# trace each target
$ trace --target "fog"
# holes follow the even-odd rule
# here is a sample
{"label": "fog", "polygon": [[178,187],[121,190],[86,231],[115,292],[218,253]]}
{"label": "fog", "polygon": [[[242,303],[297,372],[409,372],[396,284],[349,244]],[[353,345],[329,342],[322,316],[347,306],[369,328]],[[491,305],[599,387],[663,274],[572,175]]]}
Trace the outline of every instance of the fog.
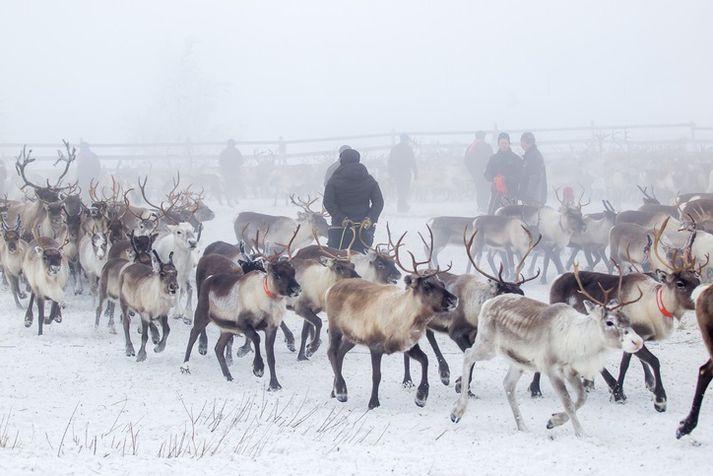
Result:
{"label": "fog", "polygon": [[300,138],[407,130],[459,130],[491,127],[512,128],[602,124],[660,123],[690,121],[713,123],[713,58],[712,1],[652,2],[648,1],[536,2],[407,1],[309,2],[279,1],[42,1],[24,2],[3,0],[0,18],[0,142],[56,141],[60,137],[83,138],[96,142],[139,140],[199,140]]}

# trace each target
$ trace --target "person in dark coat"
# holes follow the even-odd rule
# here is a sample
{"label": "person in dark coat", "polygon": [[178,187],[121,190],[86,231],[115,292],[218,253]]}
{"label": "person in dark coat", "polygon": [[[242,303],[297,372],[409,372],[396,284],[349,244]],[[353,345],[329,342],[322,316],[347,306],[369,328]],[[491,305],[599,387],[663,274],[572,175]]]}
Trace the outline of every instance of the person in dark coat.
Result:
{"label": "person in dark coat", "polygon": [[524,132],[521,137],[521,146],[524,151],[523,160],[523,173],[520,186],[519,197],[522,202],[527,205],[540,206],[546,205],[547,197],[547,185],[546,170],[543,156],[537,148],[534,135],[530,132]]}
{"label": "person in dark coat", "polygon": [[417,175],[417,166],[414,152],[411,146],[409,136],[401,133],[400,142],[391,149],[388,161],[388,169],[390,178],[394,183],[396,188],[398,199],[397,209],[401,214],[409,211],[408,199],[411,182]]}
{"label": "person in dark coat", "polygon": [[89,191],[92,180],[96,183],[101,182],[101,164],[97,155],[91,150],[90,145],[86,142],[80,141],[78,154],[76,158],[77,168],[77,178],[78,184],[85,198],[89,197]]}
{"label": "person in dark coat", "polygon": [[[360,163],[360,154],[355,149],[346,149],[340,155],[340,164],[326,184],[323,201],[324,206],[331,216],[332,226],[329,231],[328,246],[338,249],[345,249],[354,241],[352,250],[362,252],[372,245],[374,237],[375,226],[384,207],[383,197],[378,183],[369,173],[366,167]],[[351,240],[356,232],[358,236],[356,240]]]}
{"label": "person in dark coat", "polygon": [[[324,182],[325,187],[327,183],[340,164],[339,158],[335,162],[328,167],[325,173]],[[340,156],[343,151],[352,148],[348,145],[342,145],[338,151],[339,156]]]}
{"label": "person in dark coat", "polygon": [[240,151],[236,146],[236,141],[232,139],[228,140],[225,148],[221,151],[218,162],[220,171],[224,184],[225,192],[228,200],[237,203],[239,195],[242,191],[242,185],[241,174],[243,162],[243,157]]}
{"label": "person in dark coat", "polygon": [[493,154],[492,147],[485,140],[486,133],[482,131],[475,132],[475,140],[466,150],[464,158],[465,165],[470,174],[475,184],[476,196],[478,209],[483,212],[488,209],[489,189],[489,183],[484,179],[483,172],[486,168],[489,159]]}
{"label": "person in dark coat", "polygon": [[491,196],[487,214],[492,214],[503,205],[515,202],[519,197],[519,192],[520,182],[522,177],[523,165],[522,159],[511,150],[509,133],[501,132],[498,137],[498,150],[489,160],[484,175],[485,179],[491,183]]}

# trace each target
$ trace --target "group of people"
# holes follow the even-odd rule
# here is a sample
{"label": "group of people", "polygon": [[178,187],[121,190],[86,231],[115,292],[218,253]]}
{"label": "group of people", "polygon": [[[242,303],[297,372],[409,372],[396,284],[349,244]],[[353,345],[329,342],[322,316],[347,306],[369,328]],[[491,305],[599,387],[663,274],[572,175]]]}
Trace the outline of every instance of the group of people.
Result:
{"label": "group of people", "polygon": [[[512,151],[509,134],[503,132],[498,135],[498,151],[493,154],[492,148],[485,140],[485,132],[478,131],[474,142],[466,149],[465,164],[474,179],[479,210],[492,214],[497,208],[509,204],[520,203],[537,206],[545,205],[547,197],[547,180],[544,159],[537,147],[533,132],[526,132],[521,135],[520,144],[524,152],[522,158]],[[360,153],[348,146],[342,146],[339,151],[339,161],[329,167],[325,177],[324,207],[332,216],[332,226],[328,243],[330,247],[341,249],[351,244],[354,250],[362,250],[373,243],[374,227],[384,207],[383,197],[379,185],[360,161]],[[399,142],[391,150],[387,164],[389,175],[395,186],[398,198],[397,209],[400,213],[408,211],[407,203],[411,181],[417,177],[416,159],[408,135],[402,134]],[[353,240],[355,233],[360,238]]]}
{"label": "group of people", "polygon": [[524,152],[522,158],[512,151],[509,133],[503,132],[498,135],[498,150],[494,155],[491,146],[485,142],[485,133],[480,131],[475,134],[476,139],[467,149],[465,155],[465,164],[475,183],[478,206],[480,210],[491,214],[501,206],[520,202],[527,205],[540,206],[545,204],[547,197],[547,180],[544,159],[537,147],[533,132],[525,132],[521,135],[520,144]]}

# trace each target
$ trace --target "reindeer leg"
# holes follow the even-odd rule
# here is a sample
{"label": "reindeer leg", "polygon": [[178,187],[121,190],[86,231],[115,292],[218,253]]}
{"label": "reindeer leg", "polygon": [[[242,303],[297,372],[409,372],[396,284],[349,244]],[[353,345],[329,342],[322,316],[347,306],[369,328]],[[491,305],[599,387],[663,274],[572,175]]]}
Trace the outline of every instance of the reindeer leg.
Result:
{"label": "reindeer leg", "polygon": [[22,309],[23,307],[20,301],[20,294],[21,292],[19,288],[19,280],[18,276],[14,276],[10,275],[9,278],[10,286],[13,296],[13,298],[18,309]]}
{"label": "reindeer leg", "polygon": [[542,394],[540,384],[541,375],[540,372],[535,372],[532,380],[528,388],[530,392],[532,398],[541,398]]}
{"label": "reindeer leg", "polygon": [[414,386],[411,375],[410,370],[410,359],[407,353],[404,353],[404,375],[402,385],[405,388],[411,388]]}
{"label": "reindeer leg", "polygon": [[660,370],[660,363],[658,358],[650,352],[648,348],[644,345],[635,355],[650,366],[653,371],[655,379],[654,395],[655,399],[654,406],[657,412],[665,412],[667,405],[667,397],[662,382]]}
{"label": "reindeer leg", "polygon": [[122,315],[122,324],[124,329],[125,339],[125,356],[135,356],[135,351],[132,342],[130,338],[130,319],[127,306],[125,306],[123,302],[120,302],[120,306]]}
{"label": "reindeer leg", "polygon": [[621,360],[620,365],[619,373],[615,388],[612,392],[612,394],[614,401],[622,403],[627,399],[623,389],[624,380],[629,367],[632,354],[624,352],[623,351]]}
{"label": "reindeer leg", "polygon": [[577,247],[573,247],[566,265],[568,269],[572,269],[573,264],[575,261],[577,256],[581,250],[581,248]]}
{"label": "reindeer leg", "polygon": [[519,380],[523,374],[523,370],[511,365],[504,379],[503,383],[507,399],[510,405],[513,415],[515,419],[518,431],[528,431],[519,408],[518,402],[517,401],[515,389]]}
{"label": "reindeer leg", "polygon": [[306,320],[304,320],[302,328],[301,337],[300,347],[298,352],[297,361],[303,361],[308,360],[305,350],[308,337],[309,337],[311,324]]}
{"label": "reindeer leg", "polygon": [[34,291],[30,294],[30,298],[26,312],[25,317],[24,325],[28,328],[32,325],[33,319],[33,308],[35,297]]}
{"label": "reindeer leg", "polygon": [[264,373],[264,363],[260,351],[260,336],[255,330],[251,328],[247,328],[245,332],[246,338],[249,338],[253,343],[255,347],[255,356],[253,360],[253,374],[258,377],[262,377]]}
{"label": "reindeer leg", "polygon": [[114,302],[108,302],[107,304],[106,313],[107,311],[109,317],[107,326],[108,325],[109,331],[112,335],[117,333],[115,326],[114,315],[115,311],[115,307],[116,307]]}
{"label": "reindeer leg", "polygon": [[251,340],[246,336],[244,343],[238,350],[236,354],[238,357],[242,357],[246,355],[252,351],[251,344]]}
{"label": "reindeer leg", "polygon": [[[332,397],[336,396],[336,399],[341,402],[347,402],[348,394],[346,383],[343,377],[342,368],[343,370],[343,362],[346,355],[355,345],[355,344],[343,338],[343,336],[336,331],[334,333],[330,331],[330,350],[334,354],[333,359],[330,354],[330,359],[335,375],[335,382]],[[337,338],[333,337],[338,334]]]}
{"label": "reindeer leg", "polygon": [[565,272],[565,269],[562,263],[561,258],[561,250],[557,249],[558,248],[553,247],[552,252],[552,260],[555,265],[558,274],[561,274]]}
{"label": "reindeer leg", "polygon": [[370,349],[372,368],[372,387],[371,396],[368,405],[369,411],[380,406],[378,395],[378,391],[381,379],[381,362],[383,353],[374,349]]}
{"label": "reindeer leg", "polygon": [[[587,397],[587,393],[580,377],[576,372],[569,371],[565,373],[565,379],[576,392],[576,399],[574,403],[574,409],[575,411],[580,409],[586,401]],[[559,413],[553,414],[547,424],[547,428],[550,429],[563,424],[569,420],[569,415],[563,411]]]}
{"label": "reindeer leg", "polygon": [[[456,343],[459,347],[462,352],[466,352],[473,344],[470,340],[470,337],[466,334],[460,334],[462,335],[451,336]],[[462,376],[458,376],[456,380],[455,385],[455,389],[456,393],[460,394],[462,389]],[[472,381],[472,377],[474,366],[471,366],[469,373],[469,381]],[[475,396],[469,389],[468,392],[469,397]]]}
{"label": "reindeer leg", "polygon": [[652,393],[653,393],[655,389],[655,385],[656,381],[648,364],[640,360],[643,369],[646,388]]}
{"label": "reindeer leg", "polygon": [[221,332],[221,333],[215,345],[214,350],[222,372],[227,381],[232,381],[233,378],[230,372],[225,359],[225,347],[231,336],[231,334],[226,332]]}
{"label": "reindeer leg", "polygon": [[296,351],[294,335],[283,320],[280,325],[280,328],[283,332],[285,336],[285,341],[288,349],[292,352]]}
{"label": "reindeer leg", "polygon": [[[584,431],[576,415],[575,406],[567,389],[564,381],[561,375],[553,370],[548,372],[548,376],[555,391],[559,397],[564,407],[565,412],[571,421],[575,431],[575,435],[578,437],[584,436]],[[550,429],[554,428],[554,423],[557,423],[551,419],[547,423],[547,428]]]}
{"label": "reindeer leg", "polygon": [[322,321],[319,316],[310,309],[306,310],[306,316],[302,316],[308,320],[311,325],[307,329],[308,334],[314,333],[311,341],[306,349],[306,357],[310,357],[317,351],[321,344],[321,337],[320,337],[322,326]]}
{"label": "reindeer leg", "polygon": [[136,360],[138,362],[142,362],[146,360],[147,356],[146,349],[146,345],[148,340],[148,336],[149,322],[141,316],[141,321],[142,328],[141,341],[141,346],[139,352],[137,353]]}
{"label": "reindeer leg", "polygon": [[193,327],[191,329],[184,357],[184,361],[180,368],[181,373],[190,373],[190,369],[188,363],[193,348],[198,337],[205,334],[205,329],[210,320],[205,315],[201,313],[200,303],[196,310]]}
{"label": "reindeer leg", "polygon": [[275,368],[275,360],[274,345],[277,331],[277,327],[269,327],[265,329],[266,339],[266,351],[268,367],[270,372],[270,383],[267,391],[277,391],[282,388],[277,379]]}
{"label": "reindeer leg", "polygon": [[[495,353],[493,351],[491,344],[484,339],[476,339],[475,343],[465,351],[463,363],[461,391],[460,396],[451,413],[451,419],[454,423],[458,423],[462,417],[467,407],[469,398],[471,378],[471,371],[475,363],[478,361],[488,360],[494,357]],[[464,391],[465,388],[468,392]]]}
{"label": "reindeer leg", "polygon": [[[154,345],[158,344],[160,342],[161,338],[158,329],[156,325],[152,320],[148,324],[148,328],[151,334],[152,341]],[[146,329],[142,327],[142,331],[146,333]]]}
{"label": "reindeer leg", "polygon": [[40,297],[41,296],[36,296],[36,303],[38,311],[38,335],[43,335],[44,312],[44,298]]}
{"label": "reindeer leg", "polygon": [[695,392],[691,408],[689,414],[685,419],[681,421],[676,433],[676,437],[679,438],[690,433],[697,426],[699,414],[705,391],[713,378],[713,359],[709,359],[704,365],[699,368],[699,373]]}
{"label": "reindeer leg", "polygon": [[185,291],[187,295],[187,300],[186,305],[183,316],[183,320],[184,324],[188,325],[192,325],[192,320],[191,316],[193,315],[192,304],[192,286],[189,279],[185,284]]}
{"label": "reindeer leg", "polygon": [[438,362],[439,374],[441,381],[444,385],[448,386],[450,382],[450,370],[448,364],[443,355],[439,347],[435,337],[435,333],[430,329],[426,329],[426,335],[427,339],[431,346],[436,356],[437,362]]}
{"label": "reindeer leg", "polygon": [[232,367],[234,362],[233,363],[232,347],[235,335],[231,333],[231,334],[230,338],[226,344],[225,351],[225,356],[226,362],[229,367]]}
{"label": "reindeer leg", "polygon": [[420,347],[418,343],[406,353],[412,358],[420,363],[421,367],[421,379],[417,391],[415,402],[417,406],[421,407],[425,406],[429,393],[428,370],[428,360],[427,356]]}
{"label": "reindeer leg", "polygon": [[160,341],[154,348],[154,352],[158,353],[162,352],[165,348],[168,335],[170,332],[170,328],[168,324],[168,319],[167,315],[160,316],[160,321],[162,329],[162,336]]}
{"label": "reindeer leg", "polygon": [[[200,331],[199,342],[199,352],[202,356],[207,354],[207,344],[208,346],[207,333],[204,327],[204,329]],[[237,356],[241,356],[239,351]],[[194,325],[195,327],[195,323],[194,321]],[[249,347],[249,343],[248,343],[248,347]]]}

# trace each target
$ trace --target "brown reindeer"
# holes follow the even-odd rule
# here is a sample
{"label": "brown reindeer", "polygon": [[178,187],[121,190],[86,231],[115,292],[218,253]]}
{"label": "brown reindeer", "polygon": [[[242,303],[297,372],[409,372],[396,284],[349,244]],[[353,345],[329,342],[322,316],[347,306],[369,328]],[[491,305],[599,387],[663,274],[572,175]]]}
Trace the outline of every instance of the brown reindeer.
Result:
{"label": "brown reindeer", "polygon": [[[332,396],[341,402],[347,401],[347,386],[342,374],[342,368],[345,355],[357,344],[365,345],[370,349],[372,365],[372,392],[368,407],[372,409],[379,406],[378,390],[381,379],[381,359],[383,355],[398,352],[405,352],[421,364],[422,374],[415,401],[418,406],[424,406],[428,396],[429,388],[427,367],[428,359],[417,343],[423,335],[429,322],[436,313],[455,310],[458,303],[458,298],[445,289],[444,283],[436,277],[442,270],[418,270],[420,266],[429,266],[432,256],[419,263],[409,251],[412,261],[412,269],[405,269],[399,258],[399,250],[406,234],[405,232],[395,245],[397,265],[408,274],[404,279],[406,289],[402,290],[394,286],[371,283],[362,279],[350,279],[339,281],[331,287],[327,294],[327,308],[329,327],[329,348],[327,353],[334,373],[334,384]],[[431,240],[431,250],[433,250],[433,234],[429,229]]]}
{"label": "brown reindeer", "polygon": [[0,262],[2,265],[4,273],[9,282],[11,290],[16,306],[21,309],[23,308],[20,299],[26,298],[26,294],[20,289],[20,278],[22,274],[22,267],[24,258],[29,244],[21,238],[21,220],[18,214],[15,225],[12,229],[6,222],[4,216],[1,217],[2,223],[2,240],[0,243]]}
{"label": "brown reindeer", "polygon": [[679,438],[690,433],[696,428],[704,394],[713,377],[713,285],[705,285],[696,289],[692,296],[696,305],[696,315],[700,331],[702,335],[703,341],[709,355],[709,359],[699,369],[697,383],[691,408],[688,416],[683,420],[680,423],[675,436]]}

